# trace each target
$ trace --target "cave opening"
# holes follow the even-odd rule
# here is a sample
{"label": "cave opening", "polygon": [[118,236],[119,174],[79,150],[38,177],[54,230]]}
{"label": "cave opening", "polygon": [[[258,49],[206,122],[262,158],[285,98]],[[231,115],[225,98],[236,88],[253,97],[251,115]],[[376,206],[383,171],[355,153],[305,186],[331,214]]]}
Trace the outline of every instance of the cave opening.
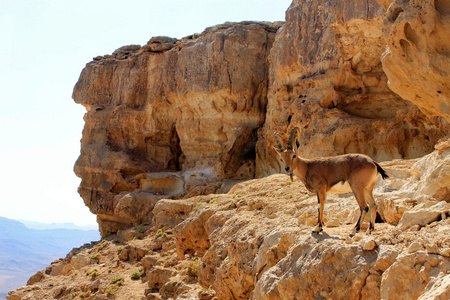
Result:
{"label": "cave opening", "polygon": [[168,163],[168,167],[170,170],[181,171],[182,167],[182,158],[181,160],[182,154],[182,150],[180,144],[180,139],[177,132],[176,127],[174,127],[171,132],[170,145],[171,152],[172,156],[172,158]]}

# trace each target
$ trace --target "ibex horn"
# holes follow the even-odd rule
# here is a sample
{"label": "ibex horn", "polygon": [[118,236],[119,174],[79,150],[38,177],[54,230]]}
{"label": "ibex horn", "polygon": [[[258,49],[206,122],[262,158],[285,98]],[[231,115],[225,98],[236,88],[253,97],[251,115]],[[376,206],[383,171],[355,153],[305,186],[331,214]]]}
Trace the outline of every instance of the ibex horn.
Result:
{"label": "ibex horn", "polygon": [[274,135],[277,145],[280,151],[283,152],[284,150],[284,149],[281,142],[280,143],[279,135],[276,131],[274,134]]}
{"label": "ibex horn", "polygon": [[289,138],[287,144],[287,149],[289,150],[293,150],[293,146],[294,138],[296,135],[296,133],[300,133],[300,128],[297,126],[295,126],[292,130],[289,136]]}

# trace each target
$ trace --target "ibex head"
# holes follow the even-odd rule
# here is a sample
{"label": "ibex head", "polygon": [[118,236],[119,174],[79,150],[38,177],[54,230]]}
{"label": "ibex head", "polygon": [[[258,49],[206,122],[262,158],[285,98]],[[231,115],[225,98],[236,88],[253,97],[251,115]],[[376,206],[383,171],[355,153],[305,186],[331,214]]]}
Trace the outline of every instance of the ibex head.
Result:
{"label": "ibex head", "polygon": [[[300,145],[298,138],[298,134],[300,133],[300,128],[297,126],[295,126],[290,133],[288,141],[287,140],[286,150],[284,149],[282,144],[280,140],[280,136],[276,131],[274,134],[277,145],[278,146],[274,148],[280,156],[282,161],[285,166],[285,171],[290,174],[292,179],[293,166],[294,166],[293,162],[297,157],[298,149]],[[295,138],[295,144],[293,143]]]}

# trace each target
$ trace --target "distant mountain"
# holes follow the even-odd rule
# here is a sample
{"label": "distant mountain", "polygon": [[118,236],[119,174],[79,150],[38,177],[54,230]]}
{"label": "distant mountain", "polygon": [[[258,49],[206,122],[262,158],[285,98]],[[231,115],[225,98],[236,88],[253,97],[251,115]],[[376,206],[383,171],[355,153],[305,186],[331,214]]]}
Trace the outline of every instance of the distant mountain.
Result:
{"label": "distant mountain", "polygon": [[4,294],[21,286],[26,284],[27,280],[38,271],[45,268],[53,261],[59,258],[64,257],[74,248],[90,242],[99,240],[100,236],[98,230],[65,229],[58,228],[52,229],[34,229],[28,228],[21,222],[1,217],[0,218],[0,299],[5,299]]}
{"label": "distant mountain", "polygon": [[22,220],[17,220],[22,223],[27,227],[31,229],[41,229],[39,230],[46,229],[66,229],[87,230],[98,230],[98,225],[86,225],[82,226],[76,225],[72,223],[51,223],[51,224],[32,221]]}

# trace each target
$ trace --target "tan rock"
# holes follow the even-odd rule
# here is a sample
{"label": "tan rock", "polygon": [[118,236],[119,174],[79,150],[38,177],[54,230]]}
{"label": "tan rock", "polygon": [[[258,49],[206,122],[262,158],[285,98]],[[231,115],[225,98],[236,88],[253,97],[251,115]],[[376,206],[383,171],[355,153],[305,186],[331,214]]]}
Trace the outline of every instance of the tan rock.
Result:
{"label": "tan rock", "polygon": [[213,210],[205,209],[206,210],[201,210],[194,214],[188,219],[181,223],[173,229],[176,238],[178,242],[177,245],[177,253],[179,258],[184,259],[186,252],[192,256],[195,254],[202,256],[211,245],[209,239],[208,234],[206,230],[205,225],[208,220],[214,212]]}
{"label": "tan rock", "polygon": [[41,281],[41,280],[45,278],[45,272],[42,270],[39,271],[28,279],[27,284],[28,285],[32,285],[36,283]]}
{"label": "tan rock", "polygon": [[257,154],[256,175],[261,176],[284,170],[272,148],[275,143],[273,135],[277,130],[284,138],[295,124],[302,128],[300,154],[306,158],[358,152],[367,154],[377,160],[391,160],[397,158],[413,158],[422,156],[433,151],[434,144],[448,133],[448,123],[438,118],[428,118],[415,107],[406,102],[390,90],[387,78],[382,68],[381,57],[387,45],[382,33],[384,9],[373,1],[363,2],[350,6],[346,1],[331,1],[317,5],[311,1],[294,1],[286,14],[286,24],[279,30],[270,55],[271,65],[269,76],[271,83],[268,96],[268,113],[257,144]]}
{"label": "tan rock", "polygon": [[423,249],[423,246],[418,242],[413,242],[408,248],[408,253],[413,253],[419,251]]}
{"label": "tan rock", "polygon": [[380,245],[377,260],[375,265],[374,268],[382,273],[388,269],[395,261],[399,253],[398,252],[393,246]]}
{"label": "tan rock", "polygon": [[[288,256],[262,275],[261,279],[256,283],[253,299],[305,299],[319,297],[334,299],[344,298],[349,299],[357,299],[359,293],[365,284],[370,269],[369,265],[361,265],[357,258],[374,261],[371,257],[371,252],[364,252],[360,247],[342,244],[329,240],[323,240],[316,244],[313,237],[302,236],[299,240],[290,250]],[[340,275],[344,269],[353,269],[352,274]],[[377,284],[374,284],[375,291],[366,290],[365,293],[375,292]],[[319,275],[320,274],[327,274],[327,276]]]}
{"label": "tan rock", "polygon": [[361,247],[362,245],[363,250],[369,251],[374,250],[377,246],[377,242],[372,238],[366,238],[368,239],[364,239],[361,243]]}
{"label": "tan rock", "polygon": [[291,228],[273,232],[266,236],[257,253],[254,262],[253,268],[255,273],[255,276],[258,280],[264,272],[276,264],[287,255],[287,252],[291,245],[295,243],[297,230]]}
{"label": "tan rock", "polygon": [[450,298],[450,274],[445,275],[445,274],[441,275],[440,273],[440,276],[435,280],[433,280],[434,282],[426,288],[424,293],[417,299],[419,300],[430,299],[442,300]]}
{"label": "tan rock", "polygon": [[79,254],[71,257],[70,261],[70,265],[76,270],[78,270],[90,264],[91,263],[91,259],[89,255],[87,254]]}
{"label": "tan rock", "polygon": [[53,276],[67,275],[70,274],[74,269],[74,268],[68,261],[64,260],[61,261],[57,263],[52,263],[51,273],[48,275]]}
{"label": "tan rock", "polygon": [[132,192],[138,189],[146,193],[163,193],[164,197],[174,197],[175,191],[182,191],[183,187],[175,180],[168,191],[157,187],[141,175],[164,171],[196,171],[205,174],[209,181],[226,178],[248,178],[254,176],[255,148],[258,127],[264,122],[268,79],[268,52],[280,25],[269,23],[243,22],[220,25],[209,28],[196,38],[189,37],[175,43],[173,39],[160,37],[151,39],[146,47],[127,46],[119,49],[110,56],[97,59],[86,65],[74,89],[73,99],[87,108],[81,154],[75,166],[75,172],[82,180],[79,191],[87,206],[98,216],[102,236],[146,219],[145,212],[139,209],[134,212],[123,212],[122,207],[115,207],[116,202],[125,202],[125,208],[132,199],[123,198],[121,193]]}
{"label": "tan rock", "polygon": [[167,268],[164,268],[160,266],[156,266],[150,270],[146,273],[146,280],[150,289],[155,289],[159,290],[162,286],[168,282],[169,280],[176,272],[175,270]]}
{"label": "tan rock", "polygon": [[427,244],[425,245],[426,251],[429,254],[439,254],[439,249],[437,245],[435,244]]}
{"label": "tan rock", "polygon": [[155,206],[152,212],[154,216],[153,223],[158,225],[158,227],[165,228],[173,228],[187,218],[188,214],[193,210],[194,206],[193,204],[182,200],[170,200],[164,199],[159,201]]}
{"label": "tan rock", "polygon": [[450,42],[447,37],[450,30],[448,8],[446,1],[437,1],[421,0],[410,2],[396,0],[388,7],[384,21],[384,30],[388,47],[383,55],[383,68],[389,80],[389,87],[404,99],[409,100],[420,108],[425,114],[433,116],[440,116],[450,121],[449,109],[450,105],[450,91],[449,84],[450,54],[447,50],[450,46]]}
{"label": "tan rock", "polygon": [[[450,262],[437,255],[431,255],[424,252],[416,252],[416,253],[405,255],[400,257],[383,273],[381,282],[380,291],[381,299],[398,299],[402,298],[415,299],[419,298],[424,292],[436,283],[436,278],[441,278],[447,275],[446,273],[450,266]],[[436,293],[437,291],[433,288]]]}
{"label": "tan rock", "polygon": [[439,253],[441,253],[439,254],[446,257],[450,257],[450,248],[446,248],[442,249]]}
{"label": "tan rock", "polygon": [[442,201],[432,206],[425,209],[422,204],[415,207],[411,210],[404,212],[404,213],[397,227],[401,230],[405,230],[415,225],[424,226],[440,218],[442,213],[447,214],[450,210],[450,204],[444,201]]}

